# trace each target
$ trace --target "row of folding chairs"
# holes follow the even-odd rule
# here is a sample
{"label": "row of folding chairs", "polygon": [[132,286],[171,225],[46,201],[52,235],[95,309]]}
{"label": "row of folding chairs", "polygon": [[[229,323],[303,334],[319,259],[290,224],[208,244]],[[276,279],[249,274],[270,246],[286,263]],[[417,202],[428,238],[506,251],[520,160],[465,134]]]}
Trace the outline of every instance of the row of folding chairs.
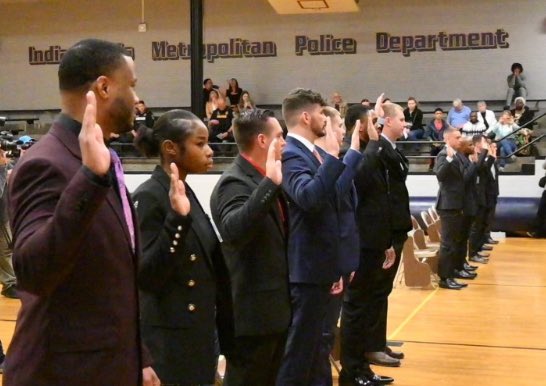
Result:
{"label": "row of folding chairs", "polygon": [[420,213],[424,228],[412,214],[412,219],[413,229],[408,233],[408,237],[403,247],[401,260],[395,280],[394,286],[401,284],[403,280],[407,287],[414,287],[428,289],[436,288],[433,283],[438,282],[438,254],[440,246],[440,217],[433,206],[427,210]]}

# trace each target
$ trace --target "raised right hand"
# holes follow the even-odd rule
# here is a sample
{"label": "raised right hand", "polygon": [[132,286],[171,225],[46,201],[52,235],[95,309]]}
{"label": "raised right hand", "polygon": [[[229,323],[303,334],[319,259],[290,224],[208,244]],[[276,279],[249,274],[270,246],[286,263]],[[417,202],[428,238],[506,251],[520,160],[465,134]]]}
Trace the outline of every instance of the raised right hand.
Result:
{"label": "raised right hand", "polygon": [[334,132],[332,126],[330,117],[326,117],[326,121],[325,132],[326,130],[325,140],[324,144],[325,148],[324,150],[333,156],[337,158],[339,154],[340,149],[340,145]]}
{"label": "raised right hand", "polygon": [[103,131],[96,121],[97,111],[96,97],[94,91],[89,91],[86,95],[87,103],[82,122],[82,127],[79,136],[79,142],[82,155],[82,163],[98,176],[105,176],[108,172],[111,165],[111,156],[109,151],[105,144]]}
{"label": "raised right hand", "polygon": [[178,168],[175,163],[171,163],[170,166],[171,173],[170,177],[171,181],[170,185],[169,196],[172,209],[180,215],[185,216],[189,213],[191,208],[190,203],[185,191],[185,187],[184,182],[180,180]]}
{"label": "raised right hand", "polygon": [[447,154],[448,157],[453,158],[455,154],[455,153],[454,149],[449,146],[446,146],[446,150]]}
{"label": "raised right hand", "polygon": [[382,117],[384,116],[384,112],[382,107],[384,95],[384,93],[382,93],[377,99],[374,108],[375,112],[378,117]]}
{"label": "raised right hand", "polygon": [[281,143],[278,139],[274,139],[270,145],[268,150],[266,164],[266,176],[273,181],[276,185],[280,185],[282,182],[282,166],[280,158],[281,150]]}
{"label": "raised right hand", "polygon": [[368,115],[367,127],[367,131],[369,139],[374,141],[378,141],[379,139],[379,134],[373,122],[371,115]]}

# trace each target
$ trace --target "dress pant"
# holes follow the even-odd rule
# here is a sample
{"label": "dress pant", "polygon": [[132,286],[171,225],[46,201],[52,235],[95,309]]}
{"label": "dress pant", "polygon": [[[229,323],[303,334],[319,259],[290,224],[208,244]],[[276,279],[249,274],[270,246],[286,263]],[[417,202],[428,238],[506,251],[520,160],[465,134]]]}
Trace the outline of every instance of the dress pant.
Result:
{"label": "dress pant", "polygon": [[441,220],[441,242],[439,254],[439,261],[438,272],[441,279],[454,278],[454,270],[459,262],[460,246],[462,242],[462,234],[461,229],[463,222],[463,215],[462,210],[441,210],[437,210]]}
{"label": "dress pant", "polygon": [[484,238],[484,242],[490,238],[491,236],[491,228],[493,224],[495,219],[496,207],[496,200],[495,203],[491,205],[487,206],[487,213],[485,217],[486,218],[486,222]]}
{"label": "dress pant", "polygon": [[320,384],[320,365],[321,361],[320,354],[320,347],[325,319],[327,315],[329,302],[332,295],[330,293],[331,285],[326,285],[291,283],[290,287],[292,311],[292,320],[288,332],[287,341],[276,383],[277,386],[312,386]]}
{"label": "dress pant", "polygon": [[487,222],[487,217],[488,211],[485,206],[479,206],[477,214],[474,218],[470,231],[469,246],[469,251],[468,256],[471,257],[478,253],[485,242],[485,234]]}
{"label": "dress pant", "polygon": [[258,336],[239,336],[234,339],[234,346],[227,357],[226,372],[223,382],[224,386],[242,386],[253,385],[274,386],[276,381],[277,375],[284,352],[286,341],[286,333],[276,334]]}
{"label": "dress pant", "polygon": [[[336,332],[341,310],[343,298],[343,293],[330,297],[328,306],[327,307],[327,314],[324,323],[319,352],[319,364],[318,373],[313,384],[317,386],[333,386],[332,373],[330,361],[330,356],[334,347]],[[344,281],[345,286],[349,281]]]}
{"label": "dress pant", "polygon": [[511,87],[507,90],[506,104],[504,105],[509,106],[511,106],[512,102],[515,98],[516,96],[520,96],[524,98],[526,101],[527,97],[527,91],[525,87],[520,87],[516,89]]}
{"label": "dress pant", "polygon": [[10,287],[16,284],[16,279],[12,264],[11,234],[10,229],[8,224],[0,224],[0,282],[4,288]]}
{"label": "dress pant", "polygon": [[469,252],[469,242],[472,224],[473,224],[475,216],[463,216],[461,228],[461,235],[457,263],[455,267],[458,270],[464,270],[464,263],[466,262],[466,258]]}
{"label": "dress pant", "polygon": [[386,340],[388,305],[388,297],[392,290],[395,276],[400,262],[401,253],[407,234],[403,233],[395,236],[394,246],[396,257],[395,264],[387,270],[382,268],[385,258],[385,250],[361,249],[360,264],[351,282],[347,287],[343,303],[341,322],[341,364],[344,370],[352,376],[369,371],[369,364],[365,358],[365,353],[382,351],[386,350]]}

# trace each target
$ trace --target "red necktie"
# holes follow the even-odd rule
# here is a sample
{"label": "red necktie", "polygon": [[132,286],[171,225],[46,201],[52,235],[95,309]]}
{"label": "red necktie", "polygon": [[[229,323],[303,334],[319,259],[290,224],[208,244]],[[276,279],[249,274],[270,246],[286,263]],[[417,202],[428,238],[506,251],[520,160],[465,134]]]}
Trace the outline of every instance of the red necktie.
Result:
{"label": "red necktie", "polygon": [[323,159],[316,149],[313,149],[313,153],[314,155],[318,160],[321,165],[323,163]]}

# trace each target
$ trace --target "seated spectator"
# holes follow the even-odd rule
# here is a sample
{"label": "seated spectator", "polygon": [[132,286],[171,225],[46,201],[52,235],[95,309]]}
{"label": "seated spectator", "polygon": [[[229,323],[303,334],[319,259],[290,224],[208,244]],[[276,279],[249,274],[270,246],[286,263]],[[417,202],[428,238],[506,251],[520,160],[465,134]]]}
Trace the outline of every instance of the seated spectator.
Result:
{"label": "seated spectator", "polygon": [[238,106],[238,110],[239,114],[242,114],[247,111],[251,111],[255,109],[256,107],[253,101],[250,96],[249,92],[247,91],[243,91],[240,98]]}
{"label": "seated spectator", "polygon": [[[443,135],[445,130],[449,127],[447,123],[444,119],[444,111],[440,108],[436,108],[434,111],[434,119],[430,121],[425,130],[424,136],[423,136],[425,140],[434,141],[444,141]],[[434,167],[436,157],[444,147],[444,143],[432,143],[430,152],[431,158],[429,164],[429,171],[432,171]]]}
{"label": "seated spectator", "polygon": [[515,100],[515,109],[510,110],[511,114],[514,118],[514,122],[520,126],[525,128],[532,129],[532,124],[528,124],[534,117],[534,112],[530,110],[528,106],[526,106],[526,100],[522,97],[517,97]]}
{"label": "seated spectator", "polygon": [[234,142],[233,133],[232,122],[234,118],[233,111],[227,105],[226,101],[223,97],[219,97],[217,101],[217,108],[212,112],[210,121],[209,122],[209,128],[211,132],[211,142],[215,142],[218,140],[221,142]]}
{"label": "seated spectator", "polygon": [[478,120],[478,113],[473,111],[470,115],[470,120],[463,125],[462,131],[462,135],[465,137],[472,138],[476,135],[482,135],[487,129],[484,124]]}
{"label": "seated spectator", "polygon": [[365,98],[361,100],[361,105],[365,106],[365,107],[369,108],[371,107],[370,102],[370,100],[366,98]]}
{"label": "seated spectator", "polygon": [[340,114],[342,119],[345,117],[347,110],[348,106],[346,102],[344,102],[341,96],[338,92],[336,92],[332,95],[332,99],[331,104]]}
{"label": "seated spectator", "polygon": [[203,82],[203,95],[204,99],[203,100],[206,107],[206,104],[209,100],[210,92],[213,90],[217,90],[218,86],[213,84],[213,83],[212,79],[208,78],[206,78]]}
{"label": "seated spectator", "polygon": [[[506,164],[506,157],[514,152],[517,148],[515,134],[511,134],[520,127],[514,122],[514,118],[509,111],[504,111],[496,124],[486,132],[494,136],[495,141],[499,141],[500,153],[501,156],[499,160],[499,170],[503,171]],[[516,158],[514,154],[510,157],[513,162]]]}
{"label": "seated spectator", "polygon": [[136,108],[136,122],[142,124],[149,128],[153,128],[155,118],[154,117],[152,111],[148,109],[148,108],[143,100],[138,101],[135,106]]}
{"label": "seated spectator", "polygon": [[525,99],[527,98],[527,90],[525,82],[525,77],[523,74],[523,66],[519,63],[513,63],[511,67],[511,74],[507,77],[508,91],[507,89],[506,105],[508,110],[511,105],[514,97],[521,97]]}
{"label": "seated spectator", "polygon": [[455,128],[461,129],[464,125],[464,124],[470,120],[470,115],[471,111],[470,108],[464,105],[461,99],[458,98],[453,101],[453,106],[450,110],[448,114],[447,120],[447,124]]}
{"label": "seated spectator", "polygon": [[487,105],[485,101],[480,101],[477,103],[478,113],[478,121],[479,121],[485,125],[486,129],[488,129],[492,126],[497,122],[495,115],[493,111],[487,109]]}
{"label": "seated spectator", "polygon": [[228,83],[228,87],[225,94],[227,99],[232,107],[236,109],[239,103],[243,91],[239,86],[237,79],[233,78],[231,78]]}
{"label": "seated spectator", "polygon": [[407,107],[404,111],[405,120],[409,125],[409,132],[407,140],[414,141],[423,139],[424,132],[423,125],[423,115],[422,111],[418,108],[418,104],[417,100],[413,97],[409,97],[407,103]]}
{"label": "seated spectator", "polygon": [[206,104],[205,111],[207,120],[210,120],[213,112],[217,107],[217,103],[220,96],[219,92],[216,90],[211,90],[209,94],[209,98]]}

